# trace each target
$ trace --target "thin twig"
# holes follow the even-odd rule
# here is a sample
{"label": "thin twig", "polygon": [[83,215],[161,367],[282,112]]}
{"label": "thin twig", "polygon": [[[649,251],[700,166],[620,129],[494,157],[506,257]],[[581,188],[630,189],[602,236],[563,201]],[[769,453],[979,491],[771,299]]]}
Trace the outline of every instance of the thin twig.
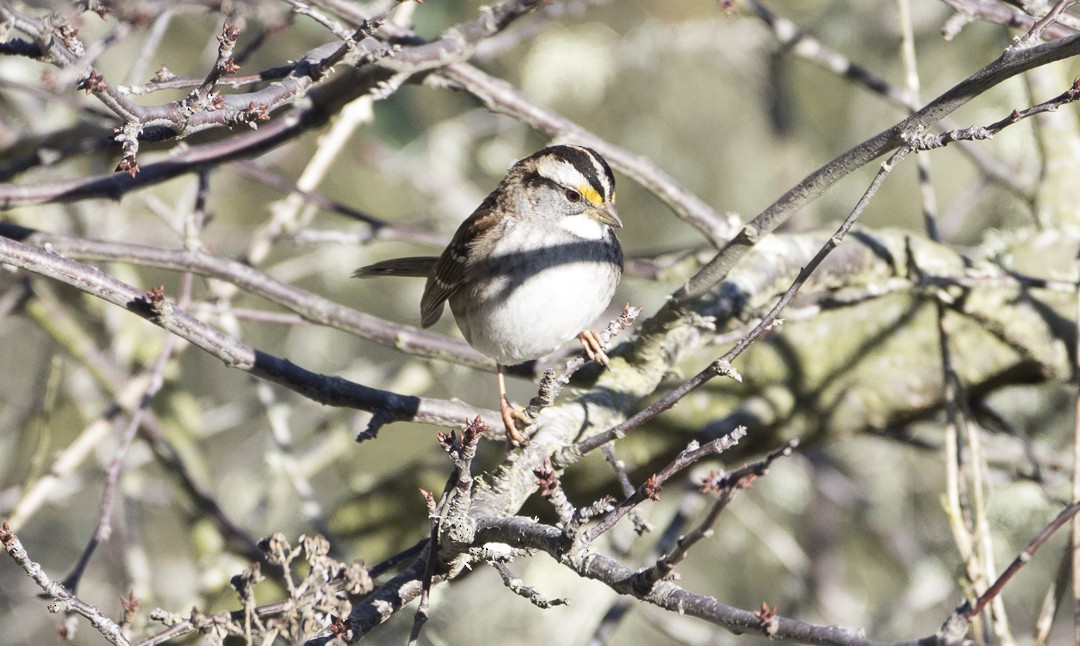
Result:
{"label": "thin twig", "polygon": [[408,646],[416,646],[423,626],[429,618],[430,602],[430,593],[435,573],[438,556],[440,525],[440,507],[444,507],[449,493],[456,485],[453,474],[446,483],[442,498],[438,505],[430,493],[424,490],[420,491],[428,510],[430,530],[425,567],[421,579],[421,593],[411,628],[408,642]]}
{"label": "thin twig", "polygon": [[111,533],[111,518],[116,488],[122,473],[125,453],[133,442],[151,402],[164,383],[163,373],[179,341],[177,337],[171,335],[166,338],[165,345],[150,370],[150,378],[135,410],[132,414],[121,437],[107,472],[97,524],[92,536],[73,570],[64,580],[65,587],[75,593],[83,573],[98,545],[109,540]]}
{"label": "thin twig", "polygon": [[[957,12],[942,29],[942,34],[947,41],[953,39],[965,25],[977,19],[1019,29],[1030,30],[1036,22],[1036,18],[1026,13],[1022,7],[1012,6],[1007,2],[990,2],[986,0],[942,0]],[[1042,35],[1048,39],[1059,39],[1076,33],[1079,25],[1075,17],[1066,14],[1060,24],[1051,24]],[[1015,2],[1012,4],[1024,4]]]}
{"label": "thin twig", "polygon": [[131,642],[124,635],[121,627],[91,604],[85,602],[69,591],[59,582],[53,581],[40,565],[31,559],[22,543],[4,521],[0,533],[0,541],[8,554],[15,562],[43,591],[53,602],[48,605],[49,611],[54,613],[73,612],[84,617],[111,643],[117,646],[130,646]]}
{"label": "thin twig", "polygon": [[[918,110],[922,104],[917,91],[911,87],[901,90],[866,68],[851,61],[841,53],[832,49],[787,19],[774,13],[755,0],[749,3],[750,10],[769,26],[778,41],[786,46],[785,50],[826,70],[844,76],[910,114]],[[985,150],[969,141],[963,141],[960,147],[961,152],[991,181],[1022,198],[1030,201],[1034,194],[1031,182],[1023,182],[1016,174],[1014,169],[998,160]],[[940,124],[948,129],[955,129],[949,118],[943,118]]]}
{"label": "thin twig", "polygon": [[[634,597],[651,604],[710,622],[739,634],[748,633],[761,634],[764,630],[762,619],[753,612],[729,606],[710,596],[693,593],[668,580],[660,581],[645,593],[635,587],[636,571],[600,553],[590,553],[583,559],[566,559],[561,561],[581,576],[602,582],[616,592]],[[477,543],[500,542],[519,548],[543,551],[561,560],[564,536],[560,529],[520,517],[491,517],[478,519]],[[882,646],[881,642],[870,639],[861,633],[834,626],[820,626],[777,615],[770,622],[771,631],[769,637],[776,640],[788,639],[805,643],[828,644],[839,646]],[[928,645],[941,643],[934,635],[914,642]]]}
{"label": "thin twig", "polygon": [[[1080,643],[1080,516],[1072,516],[1070,543],[1072,549],[1068,553],[1071,566],[1069,570],[1071,579],[1070,586],[1072,601],[1074,638]],[[1072,488],[1072,500],[1075,505],[1080,499],[1080,392],[1074,398],[1073,459]],[[1076,340],[1080,342],[1080,288],[1078,291],[1076,318],[1074,322],[1076,332]],[[1080,344],[1079,342],[1074,351],[1074,365],[1075,373],[1080,379]]]}
{"label": "thin twig", "polygon": [[1013,47],[1016,48],[1023,48],[1030,47],[1039,41],[1042,37],[1047,28],[1056,23],[1065,10],[1077,2],[1077,0],[1058,0],[1043,17],[1037,20],[1032,26],[1027,34],[1017,40]]}
{"label": "thin twig", "polygon": [[226,281],[250,293],[255,294],[291,310],[311,322],[332,327],[409,353],[448,360],[476,368],[494,369],[494,362],[462,341],[414,327],[394,323],[345,306],[277,279],[247,263],[216,256],[199,249],[170,249],[113,241],[97,240],[40,232],[0,222],[0,235],[33,243],[63,256],[87,260],[124,262],[193,273]]}
{"label": "thin twig", "polygon": [[737,225],[733,219],[718,212],[695,195],[644,156],[635,154],[596,135],[557,113],[528,99],[522,92],[506,82],[491,76],[465,62],[447,66],[440,71],[440,75],[458,84],[492,111],[509,115],[553,137],[592,147],[615,168],[626,174],[655,195],[671,208],[675,214],[702,232],[711,243],[718,245],[729,238]]}
{"label": "thin twig", "polygon": [[836,231],[803,268],[787,290],[760,322],[727,352],[696,375],[662,397],[655,403],[612,428],[592,436],[559,452],[553,459],[556,466],[563,467],[578,460],[582,456],[608,442],[618,439],[673,406],[684,397],[717,376],[725,374],[741,382],[741,378],[732,366],[732,361],[775,325],[780,314],[824,260],[839,244],[869,204],[887,176],[898,163],[912,151],[909,147],[901,147],[881,167],[852,211]]}
{"label": "thin twig", "polygon": [[480,411],[464,404],[396,394],[355,383],[340,377],[333,377],[310,372],[286,360],[260,351],[198,320],[182,309],[166,301],[155,307],[143,292],[103,273],[95,268],[65,259],[43,250],[0,237],[0,261],[53,278],[124,308],[181,337],[222,360],[229,366],[277,383],[321,403],[367,410],[377,413],[372,421],[372,430],[388,422],[409,419],[452,426],[456,425],[456,420],[475,417],[479,414],[490,420],[498,420],[497,413]]}
{"label": "thin twig", "polygon": [[479,441],[489,429],[479,416],[465,423],[460,438],[453,432],[439,434],[440,444],[450,457],[455,467],[444,486],[444,491],[437,505],[430,493],[421,491],[427,503],[430,523],[430,535],[427,551],[427,560],[421,580],[422,591],[410,633],[409,645],[413,646],[417,643],[422,628],[429,618],[430,593],[440,559],[440,549],[444,540],[456,544],[470,543],[473,537],[472,522],[468,517],[470,506],[473,482],[471,472],[472,461],[475,457]]}
{"label": "thin twig", "polygon": [[[765,317],[730,350],[693,377],[646,408],[620,424],[564,449],[553,458],[553,463],[560,469],[576,461],[585,454],[608,442],[618,439],[673,406],[684,397],[717,376],[725,375],[742,380],[731,364],[741,353],[778,322],[779,315],[829,254],[838,246],[859,217],[865,210],[892,169],[912,152],[935,149],[965,138],[986,138],[1026,118],[1051,110],[1080,98],[1080,77],[1068,90],[1050,100],[1024,110],[1015,110],[1007,117],[987,126],[946,132],[941,135],[908,135],[906,144],[898,148],[881,167],[852,211],[830,238],[801,270],[791,285]],[[653,322],[661,320],[663,313],[659,313]]]}
{"label": "thin twig", "polygon": [[740,426],[729,433],[706,444],[701,446],[694,442],[676,456],[674,460],[636,489],[633,494],[625,498],[611,512],[607,514],[583,536],[583,543],[590,543],[610,529],[633,508],[646,499],[657,500],[663,486],[671,477],[705,457],[718,455],[735,446],[747,434],[747,429]]}
{"label": "thin twig", "polygon": [[1069,523],[1080,511],[1080,502],[1074,502],[1066,507],[1028,543],[994,582],[975,601],[966,601],[959,606],[942,627],[942,636],[957,639],[963,636],[971,622],[992,600],[998,598],[1004,587],[1020,569],[1024,567],[1057,530]]}
{"label": "thin twig", "polygon": [[[691,517],[696,515],[704,503],[697,487],[687,484],[676,511],[645,559],[646,562],[654,562],[674,548],[685,526]],[[620,595],[609,607],[595,629],[588,646],[603,646],[612,642],[611,637],[621,622],[635,605],[636,599]],[[605,453],[611,445],[604,446]]]}
{"label": "thin twig", "polygon": [[512,592],[524,598],[537,607],[541,609],[547,609],[569,603],[569,599],[562,597],[549,600],[541,595],[538,591],[524,584],[519,578],[515,577],[505,564],[498,562],[489,563],[499,574],[505,586]]}
{"label": "thin twig", "polygon": [[1025,49],[1006,51],[996,60],[952,88],[909,117],[859,144],[809,175],[754,218],[675,294],[660,314],[661,318],[674,314],[726,278],[732,267],[760,240],[844,177],[874,160],[902,146],[910,139],[991,87],[1027,70],[1080,53],[1080,34]]}
{"label": "thin twig", "polygon": [[687,557],[691,548],[696,544],[710,535],[720,515],[738,492],[749,488],[754,480],[765,475],[773,463],[779,458],[789,456],[799,443],[797,438],[788,441],[762,459],[741,468],[729,474],[711,477],[702,485],[702,491],[715,493],[716,497],[704,519],[686,535],[678,539],[675,548],[657,560],[653,567],[646,569],[638,575],[637,588],[650,589],[659,581],[669,576],[676,566]]}
{"label": "thin twig", "polygon": [[[610,444],[606,444],[601,449],[604,455],[605,459],[612,468],[615,474],[622,493],[624,497],[628,497],[634,494],[635,490],[631,482],[623,461],[617,458],[614,447]],[[651,524],[640,516],[636,508],[630,512],[630,519],[635,531],[639,536],[652,530]]]}
{"label": "thin twig", "polygon": [[[128,124],[138,140],[183,138],[204,130],[234,127],[238,124],[257,125],[258,129],[208,144],[186,148],[166,160],[139,166],[135,174],[112,174],[31,185],[0,184],[0,209],[16,205],[104,197],[115,199],[130,191],[158,183],[173,177],[241,158],[251,158],[324,124],[342,106],[360,96],[370,93],[377,98],[388,96],[387,75],[395,76],[399,85],[410,76],[468,59],[477,43],[502,30],[540,4],[540,0],[505,0],[483,10],[475,19],[450,27],[437,39],[426,43],[407,33],[399,42],[389,46],[375,39],[366,39],[351,46],[344,62],[353,65],[370,65],[379,67],[357,84],[357,76],[342,74],[323,79],[318,74],[343,46],[337,40],[309,50],[292,63],[286,75],[252,92],[223,95],[213,109],[201,109],[194,113],[184,109],[181,101],[156,106],[136,104],[91,68],[84,77],[82,86]],[[76,67],[80,58],[52,36],[52,30],[45,22],[19,14],[5,4],[0,4],[0,19],[32,38],[36,54],[62,67]],[[294,105],[299,98],[307,98],[307,105],[287,109],[275,118],[264,122],[277,108]]]}
{"label": "thin twig", "polygon": [[[554,370],[548,370],[541,380],[537,396],[532,398],[524,411],[529,418],[535,420],[543,409],[553,404],[564,386],[569,383],[574,374],[587,364],[588,360],[581,356],[569,359],[561,373],[556,374]],[[621,332],[634,324],[643,309],[625,304],[621,314],[610,322],[604,329],[598,332],[602,343],[606,346]]]}

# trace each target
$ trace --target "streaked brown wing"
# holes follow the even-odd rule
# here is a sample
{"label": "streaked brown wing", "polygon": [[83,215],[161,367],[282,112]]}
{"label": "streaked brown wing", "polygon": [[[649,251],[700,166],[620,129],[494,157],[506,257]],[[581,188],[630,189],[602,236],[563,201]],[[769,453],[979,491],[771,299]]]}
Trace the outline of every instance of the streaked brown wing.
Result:
{"label": "streaked brown wing", "polygon": [[477,241],[493,232],[492,228],[499,220],[496,208],[497,188],[459,227],[449,244],[438,259],[428,279],[421,301],[421,323],[426,329],[438,321],[442,314],[444,304],[462,285],[466,277],[466,270],[473,261],[472,255]]}

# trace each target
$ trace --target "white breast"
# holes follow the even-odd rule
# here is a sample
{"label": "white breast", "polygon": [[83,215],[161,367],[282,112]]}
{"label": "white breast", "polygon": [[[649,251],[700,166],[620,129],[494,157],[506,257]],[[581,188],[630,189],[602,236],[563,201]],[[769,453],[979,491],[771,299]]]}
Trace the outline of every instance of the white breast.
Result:
{"label": "white breast", "polygon": [[[504,274],[450,297],[450,307],[467,341],[476,349],[503,365],[511,365],[546,355],[587,328],[603,313],[613,296],[621,268],[608,262],[614,237],[603,225],[581,216],[596,228],[564,218],[565,227],[579,234],[571,243],[565,243],[565,234],[555,234],[565,244],[561,248],[557,243],[545,244],[546,236],[534,230],[525,250],[516,256],[517,261],[540,269],[516,283]],[[508,259],[498,266],[504,269],[515,260]]]}

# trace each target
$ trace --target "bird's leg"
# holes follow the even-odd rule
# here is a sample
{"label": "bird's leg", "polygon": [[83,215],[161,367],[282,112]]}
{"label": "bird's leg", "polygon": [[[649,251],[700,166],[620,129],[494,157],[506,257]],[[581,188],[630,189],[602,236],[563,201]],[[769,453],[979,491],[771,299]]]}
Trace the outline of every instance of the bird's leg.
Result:
{"label": "bird's leg", "polygon": [[526,437],[519,432],[518,423],[522,429],[533,423],[523,412],[518,410],[509,402],[506,391],[502,365],[497,363],[497,377],[500,400],[500,413],[507,433],[507,437],[514,446],[523,446],[527,441]]}
{"label": "bird's leg", "polygon": [[584,330],[577,337],[583,347],[585,352],[589,359],[597,362],[606,367],[609,366],[609,358],[605,351],[605,345],[596,331],[592,330]]}

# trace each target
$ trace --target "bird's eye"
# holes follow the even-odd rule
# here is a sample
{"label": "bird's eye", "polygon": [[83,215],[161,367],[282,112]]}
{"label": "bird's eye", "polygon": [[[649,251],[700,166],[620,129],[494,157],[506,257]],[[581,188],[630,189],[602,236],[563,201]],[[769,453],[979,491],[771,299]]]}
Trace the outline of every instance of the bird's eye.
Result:
{"label": "bird's eye", "polygon": [[579,202],[582,198],[581,193],[573,189],[565,189],[565,196],[567,200],[574,203]]}

